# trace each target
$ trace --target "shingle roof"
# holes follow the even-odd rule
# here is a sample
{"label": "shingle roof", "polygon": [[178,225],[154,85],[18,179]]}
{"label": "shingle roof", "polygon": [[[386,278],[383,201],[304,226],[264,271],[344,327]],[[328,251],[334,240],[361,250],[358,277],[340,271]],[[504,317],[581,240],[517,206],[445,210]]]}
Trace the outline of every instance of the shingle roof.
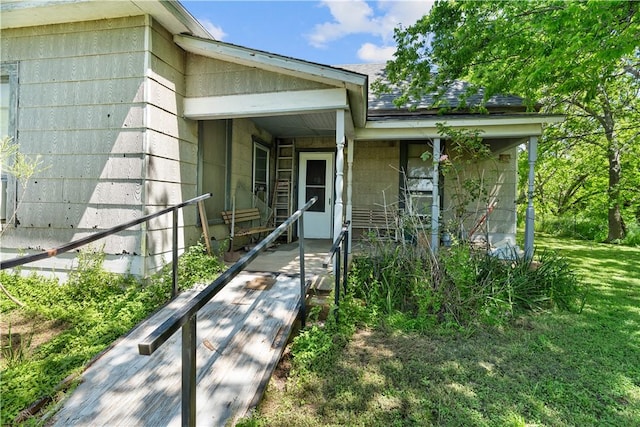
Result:
{"label": "shingle roof", "polygon": [[[434,108],[445,107],[455,108],[460,106],[459,98],[469,86],[467,82],[457,81],[449,87],[437,107],[434,107],[435,98],[435,94],[428,94],[421,99],[415,106],[414,112],[418,112],[421,110],[434,110]],[[396,89],[390,93],[377,96],[369,87],[368,104],[368,109],[370,114],[391,113],[400,113],[408,110],[397,107],[393,102],[396,98],[400,96],[400,91]],[[519,97],[511,95],[495,95],[490,98],[485,105],[488,109],[499,109],[524,111],[526,106],[523,99]],[[378,79],[382,77],[384,82],[384,72],[385,64],[349,64],[347,65],[339,65],[335,67],[363,74],[368,75],[369,86]],[[475,107],[481,105],[483,94],[481,89],[477,94],[471,95],[466,101],[466,106]]]}

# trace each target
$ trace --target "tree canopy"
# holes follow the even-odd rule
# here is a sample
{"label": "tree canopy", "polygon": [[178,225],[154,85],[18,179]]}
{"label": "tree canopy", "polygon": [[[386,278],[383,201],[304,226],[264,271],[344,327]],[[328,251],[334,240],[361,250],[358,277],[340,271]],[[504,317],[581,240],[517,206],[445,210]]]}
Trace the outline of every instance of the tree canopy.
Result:
{"label": "tree canopy", "polygon": [[[482,89],[485,101],[495,94],[511,94],[523,97],[530,109],[567,114],[567,120],[545,135],[546,140],[554,139],[555,143],[548,146],[560,148],[570,164],[589,158],[593,166],[592,171],[604,177],[606,200],[604,209],[608,210],[608,240],[623,238],[626,231],[621,209],[632,203],[640,204],[628,191],[629,179],[638,176],[632,170],[623,171],[624,166],[637,167],[639,162],[628,161],[640,142],[640,44],[639,2],[621,1],[438,1],[429,13],[412,26],[395,30],[395,36],[398,46],[394,59],[387,64],[386,70],[389,83],[400,88],[402,95],[395,101],[399,104],[409,104],[426,94],[442,91],[456,79],[471,83],[466,97]],[[583,188],[592,182],[583,176],[589,173],[585,168],[571,177],[562,191],[566,197],[587,197],[589,192],[596,194],[597,190]],[[582,147],[573,150],[566,147]]]}

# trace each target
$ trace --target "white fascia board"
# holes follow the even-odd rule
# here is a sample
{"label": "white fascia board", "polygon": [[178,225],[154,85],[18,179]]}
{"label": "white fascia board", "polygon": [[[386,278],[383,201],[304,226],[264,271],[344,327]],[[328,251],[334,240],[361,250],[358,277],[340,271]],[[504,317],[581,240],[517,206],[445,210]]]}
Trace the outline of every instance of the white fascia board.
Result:
{"label": "white fascia board", "polygon": [[179,46],[189,52],[203,56],[283,74],[318,82],[334,86],[347,87],[353,90],[358,86],[366,86],[366,76],[360,74],[284,56],[243,47],[213,40],[206,40],[185,35],[174,35],[174,42]]}
{"label": "white fascia board", "polygon": [[173,0],[162,0],[158,1],[140,0],[132,0],[132,2],[143,11],[152,16],[164,27],[173,34],[190,33],[195,36],[209,39],[213,39],[212,36],[198,20],[196,20],[184,6],[177,1]]}
{"label": "white fascia board", "polygon": [[298,91],[232,95],[191,98],[184,98],[184,116],[193,120],[267,116],[278,115],[295,114],[308,112],[327,111],[341,109],[348,110],[347,94],[345,89],[329,89]]}
{"label": "white fascia board", "polygon": [[432,138],[442,137],[438,132],[437,123],[442,123],[455,129],[461,129],[480,130],[483,137],[513,137],[538,136],[542,134],[544,123],[558,123],[564,121],[564,116],[555,116],[532,115],[531,116],[492,118],[451,118],[441,117],[422,120],[392,120],[368,121],[364,128],[356,129],[356,139],[361,140],[413,139]]}
{"label": "white fascia board", "polygon": [[0,22],[0,29],[13,28],[55,24],[142,15],[147,13],[173,34],[178,34],[187,32],[203,38],[213,38],[203,26],[178,2],[174,0],[161,0],[157,1],[141,0],[100,1],[92,0],[52,0],[10,1],[5,0],[0,3],[0,11],[2,15]]}

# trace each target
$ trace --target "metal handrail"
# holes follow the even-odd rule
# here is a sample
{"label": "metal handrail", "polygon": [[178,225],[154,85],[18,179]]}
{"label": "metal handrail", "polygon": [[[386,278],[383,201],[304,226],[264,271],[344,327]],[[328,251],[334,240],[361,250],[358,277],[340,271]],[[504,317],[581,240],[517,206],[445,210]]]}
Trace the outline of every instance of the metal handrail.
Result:
{"label": "metal handrail", "polygon": [[306,308],[305,297],[306,289],[304,269],[304,231],[303,214],[318,200],[314,197],[292,215],[232,266],[182,307],[176,310],[173,315],[166,320],[138,344],[139,354],[144,355],[151,355],[175,333],[178,329],[182,327],[182,426],[195,426],[196,410],[196,328],[197,312],[217,294],[251,262],[257,255],[271,244],[297,220],[299,228],[300,252],[301,252],[300,261],[301,270],[300,277],[301,306],[300,311],[303,324],[306,316]]}
{"label": "metal handrail", "polygon": [[188,205],[197,203],[201,203],[212,196],[210,192],[203,195],[193,198],[181,203],[131,221],[71,242],[56,248],[53,248],[40,253],[15,258],[5,261],[0,261],[0,270],[12,268],[55,256],[72,250],[117,233],[131,227],[145,222],[173,211],[173,289],[172,294],[174,297],[177,293],[177,216],[178,210]]}
{"label": "metal handrail", "polygon": [[[334,303],[337,309],[339,307],[340,293],[340,288],[341,270],[342,272],[342,280],[344,293],[346,294],[347,288],[347,272],[348,268],[349,240],[349,231],[350,221],[346,221],[343,226],[340,233],[334,242],[323,263],[323,267],[326,269],[335,255],[336,259],[333,264],[335,281],[334,296]],[[338,310],[335,311],[336,319],[338,316]],[[341,252],[343,252],[343,256],[341,258]]]}
{"label": "metal handrail", "polygon": [[0,269],[4,269],[11,268],[55,256],[62,253],[72,250],[113,234],[175,210],[206,199],[212,196],[211,192],[205,194],[176,205],[117,226],[68,243],[59,247],[47,250],[44,252],[15,258],[5,261],[0,262]]}

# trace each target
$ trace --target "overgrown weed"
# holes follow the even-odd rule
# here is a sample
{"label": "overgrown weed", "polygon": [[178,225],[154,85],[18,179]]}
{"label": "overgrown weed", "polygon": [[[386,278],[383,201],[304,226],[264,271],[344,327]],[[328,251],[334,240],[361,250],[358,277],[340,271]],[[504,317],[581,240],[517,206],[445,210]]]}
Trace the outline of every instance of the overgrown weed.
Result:
{"label": "overgrown weed", "polygon": [[[0,271],[0,280],[7,289],[25,303],[26,307],[19,309],[5,297],[0,297],[0,309],[4,312],[20,310],[27,316],[61,321],[66,324],[65,330],[49,341],[36,348],[27,356],[19,357],[18,348],[14,349],[16,362],[2,370],[0,425],[11,424],[19,412],[40,398],[57,394],[56,387],[68,375],[81,371],[84,365],[105,348],[169,300],[172,285],[170,268],[165,268],[157,275],[144,282],[130,276],[107,272],[103,267],[104,252],[81,252],[78,258],[78,268],[70,274],[66,283],[36,275],[22,276],[19,271],[12,273]],[[224,267],[217,257],[207,256],[202,243],[187,249],[179,261],[179,279],[180,289],[186,289],[201,281],[213,280]]]}
{"label": "overgrown weed", "polygon": [[517,256],[515,250],[509,260],[503,260],[474,249],[470,244],[457,244],[434,255],[414,245],[377,242],[370,251],[354,258],[350,278],[355,297],[360,298],[369,306],[375,306],[386,315],[394,315],[399,312],[419,320],[421,325],[446,324],[465,326],[477,323],[500,324],[512,318],[514,314],[526,310],[540,310],[557,309],[579,312],[585,303],[586,293],[566,259],[554,252],[544,251],[531,258]]}

